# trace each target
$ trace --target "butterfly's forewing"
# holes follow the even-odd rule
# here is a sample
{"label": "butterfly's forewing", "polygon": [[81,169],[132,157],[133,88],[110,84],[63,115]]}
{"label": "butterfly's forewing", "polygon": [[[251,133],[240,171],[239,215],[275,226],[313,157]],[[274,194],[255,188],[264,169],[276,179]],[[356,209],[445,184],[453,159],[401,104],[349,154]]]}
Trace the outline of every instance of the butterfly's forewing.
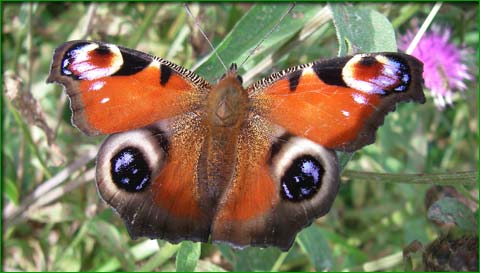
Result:
{"label": "butterfly's forewing", "polygon": [[346,151],[353,151],[373,142],[376,129],[382,124],[387,113],[394,110],[398,102],[408,101],[425,102],[422,86],[422,64],[418,60],[411,56],[399,53],[378,53],[374,54],[362,54],[323,61],[319,61],[285,70],[269,77],[252,85],[249,90],[252,95],[253,104],[262,109],[262,114],[271,121],[285,128],[292,134],[304,137],[331,149]]}
{"label": "butterfly's forewing", "polygon": [[90,135],[115,133],[142,127],[163,119],[187,112],[202,103],[209,88],[209,84],[188,70],[162,59],[134,50],[100,42],[84,41],[70,41],[57,48],[53,58],[50,74],[47,81],[60,83],[66,87],[66,91],[70,98],[74,124],[85,133]]}

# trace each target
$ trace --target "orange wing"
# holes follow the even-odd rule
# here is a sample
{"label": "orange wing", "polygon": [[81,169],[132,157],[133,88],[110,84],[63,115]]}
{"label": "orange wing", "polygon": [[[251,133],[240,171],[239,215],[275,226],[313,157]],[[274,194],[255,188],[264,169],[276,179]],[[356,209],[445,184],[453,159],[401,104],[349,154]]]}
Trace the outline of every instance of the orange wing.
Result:
{"label": "orange wing", "polygon": [[296,235],[302,228],[311,224],[314,219],[327,213],[331,208],[339,187],[339,166],[334,150],[352,151],[373,142],[376,130],[383,122],[384,116],[395,107],[397,102],[412,100],[421,102],[425,100],[421,86],[422,64],[412,57],[403,54],[389,53],[379,53],[340,58],[298,66],[273,75],[248,87],[251,112],[239,136],[234,175],[220,201],[212,225],[212,240],[227,242],[236,246],[256,245],[264,247],[274,245],[286,251],[292,244]]}
{"label": "orange wing", "polygon": [[50,73],[47,82],[58,82],[64,85],[71,102],[73,124],[85,133],[90,135],[115,133],[142,127],[157,121],[177,115],[191,110],[203,102],[206,94],[210,87],[208,83],[188,70],[162,59],[134,50],[100,42],[84,41],[70,41],[57,48],[54,55]]}
{"label": "orange wing", "polygon": [[422,89],[422,64],[412,56],[399,53],[378,53],[374,54],[363,54],[312,63],[283,71],[252,85],[249,89],[255,108],[265,117],[274,123],[282,126],[292,134],[305,137],[319,144],[329,148],[345,151],[353,151],[373,142],[376,130],[383,122],[385,116],[388,112],[393,110],[398,102],[413,100],[421,103],[425,101]]}
{"label": "orange wing", "polygon": [[204,130],[198,114],[187,113],[170,119],[161,121],[146,127],[121,133],[114,134],[107,138],[100,149],[97,159],[97,187],[102,198],[118,212],[124,221],[132,238],[143,236],[164,239],[176,243],[185,239],[205,242],[209,239],[211,221],[214,210],[212,206],[202,198],[197,172],[202,144],[204,140]]}
{"label": "orange wing", "polygon": [[200,156],[200,148],[204,140],[203,126],[199,120],[202,114],[195,111],[204,107],[206,96],[211,88],[210,84],[188,70],[162,59],[134,50],[100,42],[84,41],[70,41],[57,48],[54,55],[48,82],[57,82],[64,85],[71,102],[73,124],[88,135],[111,134],[103,143],[98,153],[96,179],[98,190],[102,198],[120,214],[133,238],[143,236],[166,239],[172,242],[188,239],[198,241],[208,241],[213,210],[203,204],[198,187],[197,169]]}
{"label": "orange wing", "polygon": [[273,180],[271,176],[266,162],[271,144],[271,139],[269,135],[273,129],[269,123],[257,117],[247,122],[248,123],[242,130],[238,138],[235,163],[235,168],[232,179],[222,196],[217,209],[212,228],[212,240],[229,242],[239,246],[250,245],[255,245],[259,236],[255,233],[262,233],[267,230],[264,225],[266,220],[262,217],[271,211],[277,204],[279,200],[278,191],[278,186]]}
{"label": "orange wing", "polygon": [[239,137],[234,175],[220,201],[212,225],[212,240],[229,243],[238,247],[242,247],[250,245],[263,247],[274,246],[278,247],[285,251],[291,247],[297,233],[306,226],[310,225],[315,218],[325,215],[330,209],[337,193],[339,184],[339,171],[335,153],[303,138],[292,136],[260,116],[249,118]]}

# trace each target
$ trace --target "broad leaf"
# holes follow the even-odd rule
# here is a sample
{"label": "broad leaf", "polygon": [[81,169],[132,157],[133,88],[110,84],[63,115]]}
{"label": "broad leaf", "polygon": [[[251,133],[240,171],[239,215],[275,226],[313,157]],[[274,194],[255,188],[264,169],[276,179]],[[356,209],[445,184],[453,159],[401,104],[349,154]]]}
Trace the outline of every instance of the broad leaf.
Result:
{"label": "broad leaf", "polygon": [[[228,67],[232,62],[242,62],[260,42],[262,42],[256,53],[267,51],[285,42],[293,36],[318,10],[322,8],[322,5],[299,5],[295,6],[294,12],[303,15],[293,19],[291,15],[287,16],[273,32],[269,33],[279,21],[280,18],[286,13],[290,6],[287,4],[257,4],[250,9],[237,23],[227,36],[223,40],[220,44],[216,46],[216,51]],[[210,81],[216,80],[225,72],[216,56],[212,52],[196,72]],[[265,37],[267,39],[262,41]]]}
{"label": "broad leaf", "polygon": [[176,266],[177,272],[193,272],[197,265],[199,257],[200,257],[201,245],[200,243],[196,243],[189,241],[184,241],[180,244],[180,248],[178,251],[176,258]]}
{"label": "broad leaf", "polygon": [[220,244],[219,248],[223,255],[233,266],[233,271],[266,271],[270,270],[277,260],[281,252],[278,248],[272,247],[264,248],[252,247],[248,247],[244,249],[240,250],[236,250],[225,244]]}
{"label": "broad leaf", "polygon": [[386,17],[376,11],[355,6],[340,4],[329,4],[332,13],[334,24],[336,28],[339,45],[339,56],[343,56],[349,54],[363,52],[397,51],[394,29]]}
{"label": "broad leaf", "polygon": [[313,225],[300,232],[297,238],[297,243],[301,246],[302,250],[306,253],[313,266],[315,267],[316,271],[327,271],[331,270],[333,265],[331,251],[326,239],[322,231],[322,229],[314,225]]}
{"label": "broad leaf", "polygon": [[478,231],[477,218],[475,214],[465,205],[455,198],[445,197],[435,202],[428,210],[428,219],[435,220],[444,223],[454,222],[459,228],[465,231],[471,231],[475,232]]}

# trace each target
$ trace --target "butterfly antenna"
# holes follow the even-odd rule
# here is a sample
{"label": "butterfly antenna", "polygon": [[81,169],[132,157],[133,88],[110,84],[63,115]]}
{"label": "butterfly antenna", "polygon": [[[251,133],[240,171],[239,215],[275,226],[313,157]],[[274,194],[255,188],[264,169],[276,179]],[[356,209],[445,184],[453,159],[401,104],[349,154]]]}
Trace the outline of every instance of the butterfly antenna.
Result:
{"label": "butterfly antenna", "polygon": [[256,46],[254,49],[252,49],[248,55],[242,63],[238,66],[239,68],[243,66],[243,65],[253,54],[268,37],[277,29],[280,24],[285,18],[293,9],[295,7],[295,3],[291,3],[290,6],[290,8],[286,11],[275,25],[262,39]]}
{"label": "butterfly antenna", "polygon": [[210,41],[209,39],[200,26],[200,25],[197,20],[197,19],[192,13],[189,8],[187,3],[184,3],[184,8],[191,18],[193,18],[195,26],[199,29],[202,35],[210,46],[217,57],[227,73],[229,71],[221,58],[217,52],[216,49]]}

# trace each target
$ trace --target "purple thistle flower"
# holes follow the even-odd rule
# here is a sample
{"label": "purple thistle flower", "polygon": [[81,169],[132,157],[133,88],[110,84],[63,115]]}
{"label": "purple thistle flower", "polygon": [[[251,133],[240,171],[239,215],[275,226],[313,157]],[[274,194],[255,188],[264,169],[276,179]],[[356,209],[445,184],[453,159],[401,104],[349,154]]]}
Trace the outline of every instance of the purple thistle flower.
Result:
{"label": "purple thistle flower", "polygon": [[[462,91],[467,88],[463,80],[471,80],[472,76],[469,74],[468,67],[462,63],[463,58],[467,57],[469,53],[468,49],[459,47],[449,42],[451,34],[451,28],[446,28],[442,29],[434,25],[431,32],[426,32],[419,42],[417,46],[411,54],[420,60],[424,63],[424,69],[423,76],[425,81],[425,85],[430,91],[434,99],[434,102],[439,109],[444,109],[446,105],[451,105],[453,94],[455,90]],[[414,33],[408,30],[407,34],[401,37],[399,43],[399,49],[405,51],[414,37]]]}

